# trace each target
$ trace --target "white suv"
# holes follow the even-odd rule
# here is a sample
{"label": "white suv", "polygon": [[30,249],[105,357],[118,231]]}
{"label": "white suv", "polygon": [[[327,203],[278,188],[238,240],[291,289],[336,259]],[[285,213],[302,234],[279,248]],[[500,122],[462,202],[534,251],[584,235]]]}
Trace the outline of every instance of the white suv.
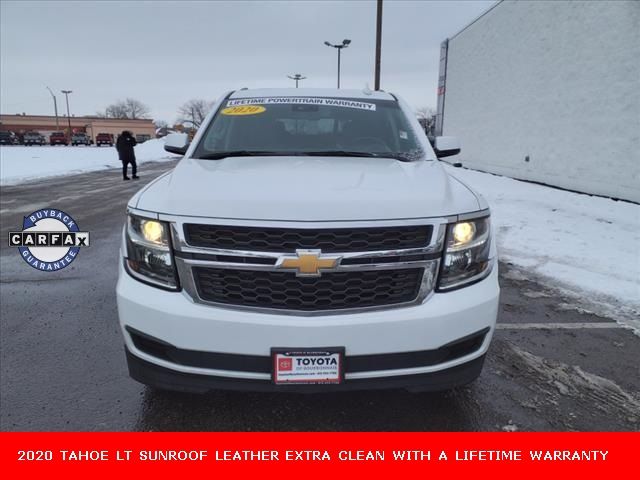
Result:
{"label": "white suv", "polygon": [[495,327],[499,297],[497,258],[486,200],[444,170],[437,158],[460,152],[453,137],[436,137],[435,154],[409,107],[395,95],[384,92],[324,89],[241,89],[221,97],[191,143],[179,134],[166,138],[165,150],[185,155],[175,168],[140,190],[128,203],[128,218],[124,229],[117,294],[119,316],[125,341],[130,375],[142,383],[165,389],[203,392],[213,389],[236,389],[304,392],[402,387],[411,390],[440,390],[468,383],[479,375]]}

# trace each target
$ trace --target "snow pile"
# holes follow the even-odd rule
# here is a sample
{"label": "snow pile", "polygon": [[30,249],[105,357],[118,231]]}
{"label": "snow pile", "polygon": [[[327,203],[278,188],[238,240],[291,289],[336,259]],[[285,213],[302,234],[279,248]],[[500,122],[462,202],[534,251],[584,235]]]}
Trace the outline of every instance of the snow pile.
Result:
{"label": "snow pile", "polygon": [[[40,147],[2,146],[0,150],[0,185],[13,185],[40,178],[87,172],[117,167],[121,166],[115,147],[89,147],[79,146],[75,147],[45,146]],[[142,163],[150,161],[165,161],[179,158],[164,151],[164,139],[152,139],[135,147],[137,162]]]}
{"label": "snow pile", "polygon": [[[500,258],[548,279],[574,292],[587,293],[589,299],[616,307],[617,311],[632,318],[640,313],[640,205],[569,192],[480,172],[446,166],[447,171],[481,193],[489,202],[492,212],[492,223],[496,231]],[[632,325],[640,330],[640,322],[636,318]]]}

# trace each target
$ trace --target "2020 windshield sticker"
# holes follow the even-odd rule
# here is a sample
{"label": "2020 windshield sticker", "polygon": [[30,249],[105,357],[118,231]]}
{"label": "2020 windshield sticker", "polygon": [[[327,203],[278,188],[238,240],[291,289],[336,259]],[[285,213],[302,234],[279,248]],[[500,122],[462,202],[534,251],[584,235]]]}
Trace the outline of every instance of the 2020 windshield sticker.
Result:
{"label": "2020 windshield sticker", "polygon": [[236,106],[232,106],[225,108],[221,111],[221,114],[226,115],[253,115],[262,113],[266,111],[265,107],[261,105],[238,105]]}
{"label": "2020 windshield sticker", "polygon": [[249,98],[229,100],[227,103],[227,107],[246,105],[284,104],[324,105],[358,109],[370,111],[376,111],[376,104],[345,99],[341,99],[318,97],[263,97],[261,98]]}
{"label": "2020 windshield sticker", "polygon": [[73,218],[63,211],[51,208],[38,210],[23,218],[22,231],[9,232],[9,246],[18,248],[20,254],[24,261],[37,270],[46,271],[57,271],[66,267],[74,261],[82,247],[89,246],[89,232],[82,232]]}

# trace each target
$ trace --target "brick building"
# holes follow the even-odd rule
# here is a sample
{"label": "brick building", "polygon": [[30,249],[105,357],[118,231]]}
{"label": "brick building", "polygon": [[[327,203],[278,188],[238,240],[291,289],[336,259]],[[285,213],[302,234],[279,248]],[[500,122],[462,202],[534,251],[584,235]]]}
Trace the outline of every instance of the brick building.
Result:
{"label": "brick building", "polygon": [[[103,118],[92,116],[71,116],[70,121],[72,133],[85,132],[93,141],[98,133],[109,133],[117,137],[124,129],[132,132],[134,136],[144,135],[155,139],[155,127],[152,120],[146,119],[135,119],[137,120]],[[56,116],[34,115],[4,115],[0,116],[0,130],[15,132],[18,136],[30,131],[37,131],[48,138],[53,131],[67,131],[69,123],[67,116],[58,116],[58,126],[56,126]]]}

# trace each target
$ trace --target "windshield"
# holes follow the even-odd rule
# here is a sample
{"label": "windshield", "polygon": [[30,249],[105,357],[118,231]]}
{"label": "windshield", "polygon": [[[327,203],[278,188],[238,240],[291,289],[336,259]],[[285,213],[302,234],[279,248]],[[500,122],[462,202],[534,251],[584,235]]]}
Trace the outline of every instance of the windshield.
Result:
{"label": "windshield", "polygon": [[422,158],[423,152],[407,119],[396,101],[386,100],[337,99],[322,97],[267,97],[263,98],[233,99],[225,101],[204,134],[194,153],[195,158],[223,158],[234,154],[251,155],[310,155],[375,156],[411,160]]}

